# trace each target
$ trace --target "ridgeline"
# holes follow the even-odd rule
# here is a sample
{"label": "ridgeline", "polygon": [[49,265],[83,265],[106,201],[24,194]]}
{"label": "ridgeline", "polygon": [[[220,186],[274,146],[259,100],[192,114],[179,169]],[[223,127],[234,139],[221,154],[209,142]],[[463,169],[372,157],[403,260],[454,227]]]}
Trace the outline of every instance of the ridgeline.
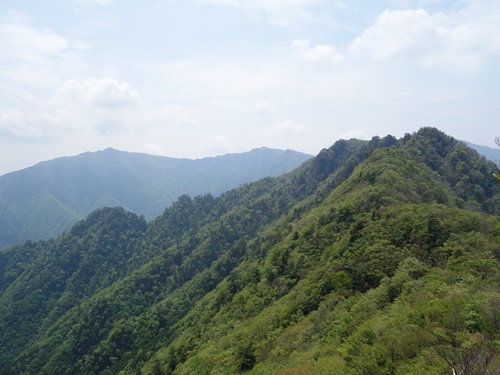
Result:
{"label": "ridgeline", "polygon": [[85,153],[77,156],[60,158],[38,164],[32,167],[0,176],[0,248],[30,240],[48,239],[64,232],[98,208],[120,206],[149,220],[156,218],[168,206],[184,194],[195,196],[206,194],[217,196],[228,190],[258,179],[281,175],[296,168],[312,156],[294,151],[259,148],[245,153],[225,155],[194,160],[172,158],[107,149],[102,151]]}

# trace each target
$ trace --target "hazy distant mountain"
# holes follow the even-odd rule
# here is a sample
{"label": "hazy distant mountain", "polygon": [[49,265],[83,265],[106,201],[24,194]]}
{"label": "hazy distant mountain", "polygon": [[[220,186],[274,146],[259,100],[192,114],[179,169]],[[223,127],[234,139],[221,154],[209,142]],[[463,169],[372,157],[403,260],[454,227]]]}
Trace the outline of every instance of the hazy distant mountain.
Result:
{"label": "hazy distant mountain", "polygon": [[163,157],[108,149],[97,152],[89,152],[73,157],[64,157],[41,163],[26,169],[0,176],[0,248],[23,241],[48,238],[63,232],[95,209],[106,206],[121,206],[133,212],[144,215],[148,219],[154,218],[181,195],[186,194],[193,196],[210,193],[216,195],[245,183],[269,176],[277,176],[292,170],[312,156],[290,150],[259,148],[248,152],[194,160]]}
{"label": "hazy distant mountain", "polygon": [[496,162],[500,161],[500,148],[496,147],[490,147],[479,145],[464,141],[470,147],[474,149],[479,153],[484,156],[488,159],[492,161]]}

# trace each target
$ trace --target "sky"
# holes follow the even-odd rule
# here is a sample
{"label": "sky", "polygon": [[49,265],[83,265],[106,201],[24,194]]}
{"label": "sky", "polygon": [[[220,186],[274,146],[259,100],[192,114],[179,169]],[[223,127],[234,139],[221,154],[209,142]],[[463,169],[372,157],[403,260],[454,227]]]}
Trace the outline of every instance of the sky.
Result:
{"label": "sky", "polygon": [[426,126],[433,126],[458,139],[495,148],[494,137],[500,134],[500,1],[496,0],[166,0],[1,0],[0,5],[0,175],[27,167],[44,160],[112,147],[121,150],[192,159],[245,151],[262,146],[315,154],[342,138],[368,139],[389,134],[400,137]]}

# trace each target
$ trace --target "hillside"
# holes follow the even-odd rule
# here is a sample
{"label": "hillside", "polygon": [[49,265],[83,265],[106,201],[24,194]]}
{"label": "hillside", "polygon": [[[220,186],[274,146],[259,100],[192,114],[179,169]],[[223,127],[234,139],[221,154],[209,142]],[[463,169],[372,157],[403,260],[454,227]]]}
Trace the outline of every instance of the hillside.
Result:
{"label": "hillside", "polygon": [[182,196],[151,223],[121,208],[103,208],[94,212],[63,235],[47,241],[29,242],[0,251],[0,374],[324,374],[446,374],[467,370],[471,374],[499,373],[500,331],[500,185],[492,176],[494,165],[475,151],[433,128],[424,128],[399,140],[389,136],[368,141],[339,141],[287,175],[259,180],[217,196],[206,195],[193,198]]}
{"label": "hillside", "polygon": [[490,147],[474,144],[469,142],[465,142],[468,146],[474,149],[479,153],[484,156],[488,159],[492,161],[497,163],[500,162],[500,148],[496,147]]}
{"label": "hillside", "polygon": [[270,176],[277,176],[290,171],[308,159],[309,155],[289,150],[284,151],[266,148],[259,148],[246,153],[226,155],[195,160],[169,158],[107,149],[103,151],[62,158],[40,163],[30,168],[0,176],[0,248],[29,240],[46,239],[61,233],[96,209],[107,206],[121,206],[150,220],[161,214],[163,210],[183,194],[194,196],[210,193],[216,195],[247,182]]}

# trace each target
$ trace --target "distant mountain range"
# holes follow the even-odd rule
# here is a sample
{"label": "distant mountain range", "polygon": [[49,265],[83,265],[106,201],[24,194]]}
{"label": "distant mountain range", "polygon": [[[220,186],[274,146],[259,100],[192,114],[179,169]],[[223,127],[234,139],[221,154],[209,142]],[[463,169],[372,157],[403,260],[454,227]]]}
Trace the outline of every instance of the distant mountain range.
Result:
{"label": "distant mountain range", "polygon": [[[192,197],[209,193],[216,196],[239,185],[267,177],[274,177],[289,172],[312,156],[291,150],[277,150],[263,147],[246,152],[194,160],[164,157],[120,151],[110,148],[96,152],[88,152],[77,156],[60,158],[40,163],[32,167],[0,176],[0,248],[30,240],[46,239],[60,234],[98,208],[121,206],[150,220],[158,216],[181,195],[186,194]],[[463,142],[493,162],[500,160],[500,149]]]}
{"label": "distant mountain range", "polygon": [[32,167],[0,176],[0,248],[30,240],[47,239],[63,232],[98,208],[119,206],[150,219],[159,215],[182,194],[196,196],[210,193],[216,196],[239,185],[266,177],[277,176],[290,171],[312,156],[295,151],[260,148],[247,152],[193,160],[173,158],[126,152],[109,148],[99,152],[89,152],[73,157],[64,157],[40,163]]}
{"label": "distant mountain range", "polygon": [[474,149],[479,153],[484,156],[488,159],[492,161],[496,162],[500,161],[500,148],[497,147],[495,148],[479,145],[464,141],[465,144]]}

